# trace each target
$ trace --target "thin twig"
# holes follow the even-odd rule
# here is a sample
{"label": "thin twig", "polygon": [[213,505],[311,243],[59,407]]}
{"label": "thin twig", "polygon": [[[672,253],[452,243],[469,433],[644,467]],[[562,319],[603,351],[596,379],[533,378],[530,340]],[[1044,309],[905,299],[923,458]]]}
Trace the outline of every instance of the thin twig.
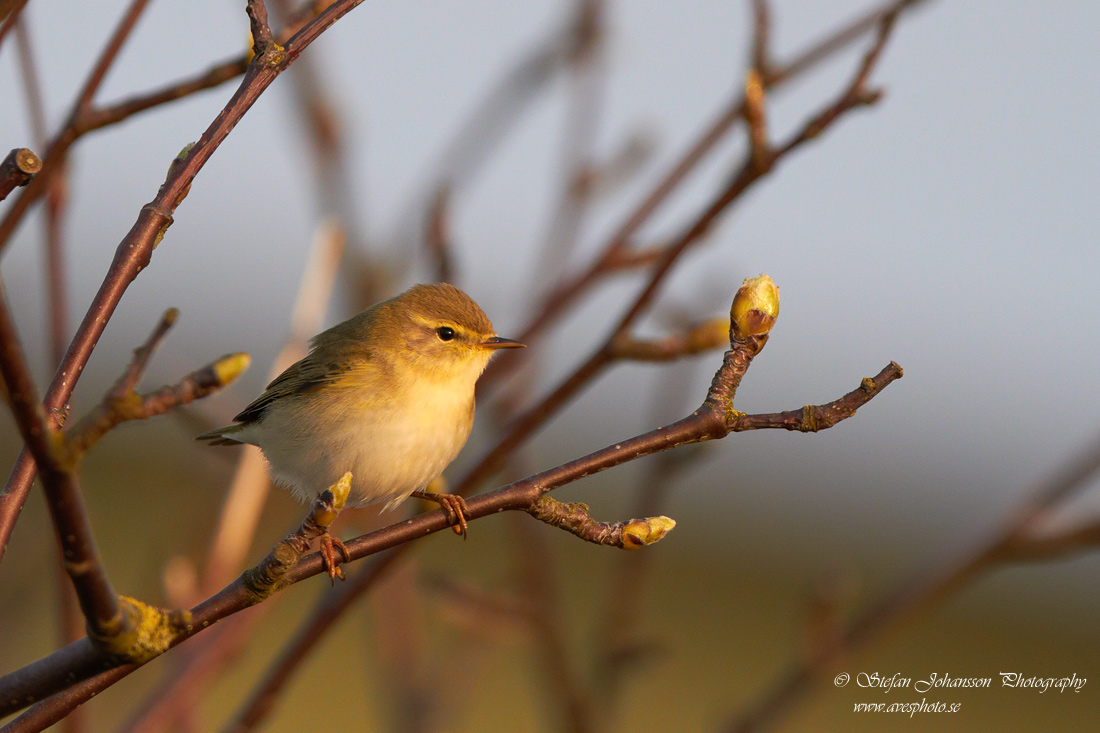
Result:
{"label": "thin twig", "polygon": [[0,223],[0,252],[6,246],[15,230],[32,203],[44,193],[53,175],[63,166],[69,149],[78,136],[75,131],[75,123],[90,106],[95,95],[147,5],[150,0],[132,0],[77,94],[66,121],[61,130],[48,147],[43,157],[43,171],[32,185],[28,186],[16,200]]}
{"label": "thin twig", "polygon": [[[236,124],[268,86],[325,30],[363,0],[337,0],[289,40],[284,49],[255,57],[239,87],[199,140],[171,167],[167,178],[154,199],[142,209],[135,223],[118,247],[111,266],[46,394],[45,405],[47,409],[58,409],[66,403],[98,339],[127,287],[148,264],[154,248],[172,222],[172,214],[182,201],[195,177]],[[17,463],[0,498],[0,554],[4,551],[35,475],[33,463],[25,452]],[[0,244],[4,235],[0,231]]]}
{"label": "thin twig", "polygon": [[[734,731],[759,731],[772,725],[810,691],[815,680],[821,675],[826,675],[839,658],[866,647],[890,631],[915,620],[952,597],[982,575],[1006,563],[1044,559],[1041,543],[1028,551],[1020,540],[1048,510],[1083,490],[1100,469],[1100,439],[1096,439],[1078,456],[1031,492],[1031,498],[1018,508],[1003,527],[956,558],[947,560],[929,573],[922,571],[904,581],[893,591],[856,618],[833,643],[812,660],[796,662],[775,682],[738,714],[727,729]],[[1046,557],[1060,557],[1060,552]]]}
{"label": "thin twig", "polygon": [[2,46],[5,37],[12,28],[19,20],[20,14],[28,0],[11,0],[8,2],[0,2],[0,10],[5,10],[7,13],[0,25],[0,46]]}
{"label": "thin twig", "polygon": [[[743,94],[738,93],[693,143],[608,239],[600,253],[583,271],[568,278],[553,289],[516,338],[532,346],[571,307],[588,288],[609,274],[620,270],[632,239],[671,194],[698,166],[737,123],[744,118],[746,108]],[[871,10],[807,49],[785,64],[776,66],[762,82],[765,90],[774,89],[805,72],[881,25],[883,18],[915,7],[926,0],[891,0]],[[525,363],[523,359],[499,360],[490,365],[481,381],[483,387],[491,386]]]}
{"label": "thin twig", "polygon": [[634,323],[646,310],[679,257],[690,247],[702,239],[723,212],[747,190],[770,171],[781,159],[821,133],[847,112],[870,102],[863,91],[865,81],[885,42],[890,26],[886,23],[875,45],[865,58],[849,85],[835,102],[828,105],[785,143],[770,153],[764,161],[759,158],[756,151],[750,150],[740,168],[730,181],[685,230],[667,248],[651,269],[648,280],[604,343],[600,346],[550,393],[515,419],[507,431],[456,487],[456,494],[467,495],[498,469],[505,457],[526,441],[531,435],[593,379],[614,362],[614,344],[627,334]]}

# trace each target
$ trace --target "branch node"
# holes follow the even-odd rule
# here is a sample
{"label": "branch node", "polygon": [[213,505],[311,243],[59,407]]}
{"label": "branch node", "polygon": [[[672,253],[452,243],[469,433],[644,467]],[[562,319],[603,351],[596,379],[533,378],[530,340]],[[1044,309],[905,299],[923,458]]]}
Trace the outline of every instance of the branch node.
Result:
{"label": "branch node", "polygon": [[344,507],[350,490],[353,473],[347,472],[338,482],[319,495],[300,527],[274,546],[267,556],[258,564],[242,574],[241,581],[249,595],[252,605],[262,602],[287,584],[286,576],[299,562],[314,539],[328,533],[328,529]]}
{"label": "branch node", "polygon": [[[813,405],[806,405],[802,408],[802,412],[801,422],[798,428],[800,432],[818,432],[821,428],[817,408]],[[866,388],[862,384],[860,388]]]}
{"label": "branch node", "polygon": [[191,611],[181,610],[167,611],[126,596],[119,596],[120,614],[106,624],[98,633],[89,625],[87,630],[90,641],[102,651],[129,663],[144,663],[164,653],[180,631],[187,628],[191,621]]}

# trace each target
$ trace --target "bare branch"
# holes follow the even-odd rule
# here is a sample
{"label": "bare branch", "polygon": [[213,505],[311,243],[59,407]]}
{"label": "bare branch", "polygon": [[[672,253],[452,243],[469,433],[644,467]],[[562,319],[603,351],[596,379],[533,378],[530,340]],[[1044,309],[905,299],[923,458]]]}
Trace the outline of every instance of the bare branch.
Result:
{"label": "bare branch", "polygon": [[[184,198],[194,178],[240,119],[275,78],[297,58],[306,47],[337,20],[363,0],[337,0],[293,36],[282,51],[271,50],[254,60],[236,92],[200,138],[170,170],[167,178],[154,199],[142,209],[134,225],[119,245],[110,268],[46,394],[45,405],[47,409],[58,409],[67,401],[103,329],[128,286],[148,264],[154,248],[172,222],[172,214]],[[0,556],[6,547],[13,527],[24,503],[35,473],[30,457],[24,453],[17,463],[0,498]],[[15,213],[15,206],[0,228],[0,244],[15,225],[5,229]]]}
{"label": "bare branch", "polygon": [[739,714],[728,729],[735,731],[753,731],[762,729],[784,715],[798,700],[809,692],[816,678],[831,667],[841,655],[848,655],[871,644],[888,632],[916,619],[926,612],[949,599],[974,580],[990,570],[1012,561],[1029,561],[1062,556],[1061,549],[1075,552],[1083,541],[1094,538],[1092,527],[1084,527],[1050,544],[1038,539],[1028,539],[1028,532],[1048,508],[1082,491],[1100,469],[1100,440],[1095,440],[1082,454],[1033,490],[1031,496],[1002,527],[986,540],[956,558],[949,558],[931,572],[920,571],[855,619],[831,646],[813,660],[795,662],[777,681]]}
{"label": "bare branch", "polygon": [[8,2],[0,2],[0,16],[3,16],[3,21],[0,25],[0,47],[7,34],[18,21],[22,10],[26,4],[27,0],[11,0]]}
{"label": "bare branch", "polygon": [[[614,263],[620,263],[632,239],[668,197],[696,168],[735,125],[745,116],[746,106],[743,94],[737,94],[649,193],[628,216],[606,243],[601,252],[586,269],[558,284],[549,294],[517,338],[530,345],[535,343],[548,328],[570,308],[587,289],[610,273],[622,269]],[[788,62],[775,68],[763,81],[764,90],[773,89],[805,72],[862,37],[868,31],[881,26],[883,19],[919,5],[923,0],[890,0],[823,39]],[[523,364],[522,358],[492,363],[482,379],[483,386],[489,386]]]}
{"label": "bare branch", "polygon": [[253,40],[253,51],[256,56],[262,56],[267,52],[273,43],[272,31],[269,24],[266,6],[263,0],[247,0],[246,10],[249,20],[251,33]]}
{"label": "bare branch", "polygon": [[616,547],[623,549],[637,549],[657,542],[675,527],[675,521],[665,516],[650,517],[609,523],[596,520],[591,517],[589,507],[582,503],[562,503],[548,496],[543,496],[528,508],[527,512],[540,521],[562,529],[591,543]]}
{"label": "bare branch", "polygon": [[435,280],[439,282],[455,283],[455,277],[452,248],[451,218],[449,214],[450,202],[449,187],[443,186],[437,192],[430,209],[425,240],[433,266]]}
{"label": "bare branch", "polygon": [[689,327],[680,332],[661,339],[640,339],[628,334],[615,339],[610,347],[611,357],[618,360],[657,362],[670,361],[721,347],[728,342],[729,318],[721,316]]}
{"label": "bare branch", "polygon": [[[548,492],[573,481],[646,455],[684,445],[723,437],[731,432],[737,413],[731,408],[738,386],[751,361],[767,341],[766,333],[733,339],[703,404],[688,417],[493,491],[469,499],[467,516],[471,520],[509,510],[527,510]],[[165,645],[165,649],[179,643],[212,624],[260,601],[275,590],[320,573],[323,562],[316,553],[293,563],[273,551],[274,560],[250,572],[191,610],[191,622]],[[93,670],[98,665],[109,665],[111,661],[99,658],[93,647],[81,641],[0,679],[0,715],[10,714],[27,701],[39,700],[73,685],[74,670]],[[382,552],[451,526],[444,510],[429,512],[348,541],[346,547],[351,561]],[[53,716],[61,709],[70,709],[118,680],[141,665],[134,664],[105,671],[72,687],[58,697],[48,700],[27,713],[28,718]],[[327,628],[328,622],[310,628],[318,635]],[[393,562],[395,551],[377,562]]]}

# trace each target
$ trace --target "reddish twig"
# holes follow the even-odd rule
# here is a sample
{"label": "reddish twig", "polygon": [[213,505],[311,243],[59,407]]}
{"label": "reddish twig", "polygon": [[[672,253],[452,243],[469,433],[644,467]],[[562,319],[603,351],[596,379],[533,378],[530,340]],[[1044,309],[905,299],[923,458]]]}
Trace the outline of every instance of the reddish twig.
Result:
{"label": "reddish twig", "polygon": [[452,253],[453,249],[452,242],[451,219],[449,211],[450,203],[449,188],[443,187],[437,193],[430,209],[425,240],[432,265],[434,281],[455,283],[455,273]]}
{"label": "reddish twig", "polygon": [[467,494],[496,471],[505,457],[526,441],[542,424],[593,379],[614,362],[614,344],[624,337],[637,319],[648,307],[674,264],[687,249],[701,239],[725,210],[751,186],[772,170],[778,161],[821,133],[847,112],[877,99],[868,95],[864,88],[866,78],[877,59],[892,27],[892,21],[883,22],[878,39],[861,64],[849,85],[837,100],[812,118],[784,144],[774,150],[768,149],[765,158],[759,157],[760,151],[750,149],[738,172],[686,230],[671,243],[653,267],[647,282],[605,342],[553,391],[514,420],[505,434],[457,486],[456,493]]}
{"label": "reddish twig", "polygon": [[69,149],[77,138],[76,123],[80,116],[90,107],[92,100],[144,10],[150,0],[133,0],[130,4],[94,65],[88,77],[78,92],[62,130],[49,145],[43,158],[43,170],[34,183],[26,188],[16,200],[0,223],[0,252],[4,248],[32,203],[45,193],[47,184],[64,163]]}
{"label": "reddish twig", "polygon": [[[153,249],[172,222],[172,214],[185,196],[194,178],[240,119],[267,87],[325,30],[363,0],[337,0],[289,40],[285,47],[255,57],[236,92],[193,147],[171,167],[167,178],[152,201],[142,208],[137,220],[118,247],[111,266],[46,394],[45,407],[58,410],[67,401],[101,333],[126,289],[150,260]],[[0,498],[0,554],[4,550],[35,475],[33,464],[28,455],[22,454]]]}
{"label": "reddish twig", "polygon": [[[589,287],[609,274],[620,270],[628,257],[631,240],[670,195],[697,167],[737,123],[745,117],[746,107],[744,96],[740,94],[733,99],[630,214],[607,241],[600,253],[582,272],[568,278],[553,289],[517,338],[531,346],[570,308]],[[881,25],[883,19],[919,5],[923,0],[891,0],[861,16],[787,62],[774,68],[761,82],[765,90],[773,89],[798,76]],[[492,363],[482,379],[483,386],[491,385],[523,364],[523,358]]]}
{"label": "reddish twig", "polygon": [[6,13],[0,26],[0,47],[8,33],[19,20],[20,14],[28,0],[0,0],[0,13]]}
{"label": "reddish twig", "polygon": [[982,575],[1009,562],[1043,560],[1081,549],[1081,539],[1097,539],[1095,528],[1083,527],[1083,534],[1072,533],[1055,542],[1058,551],[1047,555],[1047,550],[1054,548],[1037,538],[1027,538],[1027,534],[1049,509],[1080,492],[1100,469],[1100,440],[1094,442],[1081,455],[1034,490],[1030,499],[1023,504],[1000,530],[958,558],[950,559],[929,573],[922,572],[900,584],[898,588],[855,619],[832,644],[821,650],[813,660],[796,662],[769,688],[743,710],[729,726],[730,731],[757,731],[772,725],[801,698],[810,692],[815,680],[828,672],[842,655],[848,655],[869,645],[890,631],[916,619],[947,600]]}

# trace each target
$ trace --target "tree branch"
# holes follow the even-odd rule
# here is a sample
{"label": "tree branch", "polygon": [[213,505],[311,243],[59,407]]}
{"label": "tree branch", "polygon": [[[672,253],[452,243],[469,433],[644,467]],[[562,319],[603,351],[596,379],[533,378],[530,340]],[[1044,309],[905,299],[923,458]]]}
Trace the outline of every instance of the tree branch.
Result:
{"label": "tree branch", "polygon": [[863,90],[865,82],[885,43],[896,11],[887,15],[876,43],[864,59],[849,85],[834,103],[829,104],[788,141],[762,159],[758,157],[761,152],[751,146],[739,169],[726,186],[682,233],[667,248],[651,269],[649,279],[607,339],[550,394],[518,416],[509,427],[505,434],[457,486],[456,493],[466,495],[500,468],[503,460],[522,444],[561,407],[613,362],[614,343],[628,333],[637,319],[647,308],[680,256],[703,237],[725,210],[756,182],[768,173],[783,158],[832,125],[847,112],[870,102]]}
{"label": "tree branch", "polygon": [[895,590],[867,609],[842,631],[836,640],[813,659],[795,662],[767,689],[738,714],[728,728],[732,731],[757,731],[775,723],[801,698],[810,692],[817,677],[828,672],[837,660],[869,645],[889,631],[915,619],[947,600],[982,575],[1009,562],[1042,560],[1062,556],[1062,550],[1075,551],[1083,547],[1082,540],[1094,538],[1094,528],[1088,527],[1049,543],[1026,539],[1029,531],[1048,509],[1082,491],[1100,468],[1100,440],[1096,440],[1078,457],[1034,489],[1031,496],[1004,525],[990,537],[955,558],[949,558],[930,572],[920,571],[899,585]]}
{"label": "tree branch", "polygon": [[[649,193],[627,217],[606,243],[600,253],[585,270],[559,283],[549,294],[517,338],[531,346],[571,307],[588,288],[611,273],[622,270],[624,259],[629,259],[631,240],[668,197],[696,168],[735,125],[746,116],[746,101],[743,94],[738,93]],[[772,69],[760,82],[765,91],[774,89],[805,72],[862,37],[868,31],[880,26],[884,18],[897,15],[921,4],[925,0],[892,0],[877,7],[821,40],[788,62]],[[522,358],[492,362],[481,381],[483,387],[491,386],[523,364]]]}
{"label": "tree branch", "polygon": [[[295,34],[281,50],[269,49],[267,53],[255,57],[239,87],[225,106],[196,143],[171,166],[168,176],[153,200],[142,209],[136,222],[119,245],[110,268],[46,394],[45,405],[47,409],[58,409],[66,403],[103,329],[128,286],[149,263],[153,250],[172,222],[172,214],[182,201],[195,177],[245,113],[275,78],[297,58],[306,47],[337,20],[363,0],[337,0]],[[18,461],[0,498],[0,560],[35,475],[33,463],[25,452]],[[0,244],[5,235],[0,224]]]}
{"label": "tree branch", "polygon": [[[731,345],[701,407],[686,418],[468,500],[469,516],[471,520],[509,510],[527,510],[552,489],[646,455],[695,442],[718,439],[732,432],[730,416],[739,415],[731,407],[738,386],[752,359],[766,343],[767,333],[740,336],[735,323]],[[26,713],[24,721],[43,721],[67,711],[139,667],[141,663],[115,667],[74,685],[73,675],[114,664],[84,640],[63,649],[27,667],[0,678],[0,715],[8,714],[30,702],[61,692]],[[256,588],[288,586],[321,572],[322,560],[316,553],[281,571],[274,583],[255,583],[259,569],[250,571],[218,593],[191,609],[190,622],[164,645],[167,650],[218,621],[262,600],[265,595]],[[352,561],[394,548],[451,526],[444,512],[439,509],[350,540],[346,544]],[[878,378],[884,386],[901,375],[891,364]],[[396,553],[388,553],[379,563],[391,563]],[[748,283],[737,293],[736,306]],[[259,577],[272,577],[266,570]]]}

